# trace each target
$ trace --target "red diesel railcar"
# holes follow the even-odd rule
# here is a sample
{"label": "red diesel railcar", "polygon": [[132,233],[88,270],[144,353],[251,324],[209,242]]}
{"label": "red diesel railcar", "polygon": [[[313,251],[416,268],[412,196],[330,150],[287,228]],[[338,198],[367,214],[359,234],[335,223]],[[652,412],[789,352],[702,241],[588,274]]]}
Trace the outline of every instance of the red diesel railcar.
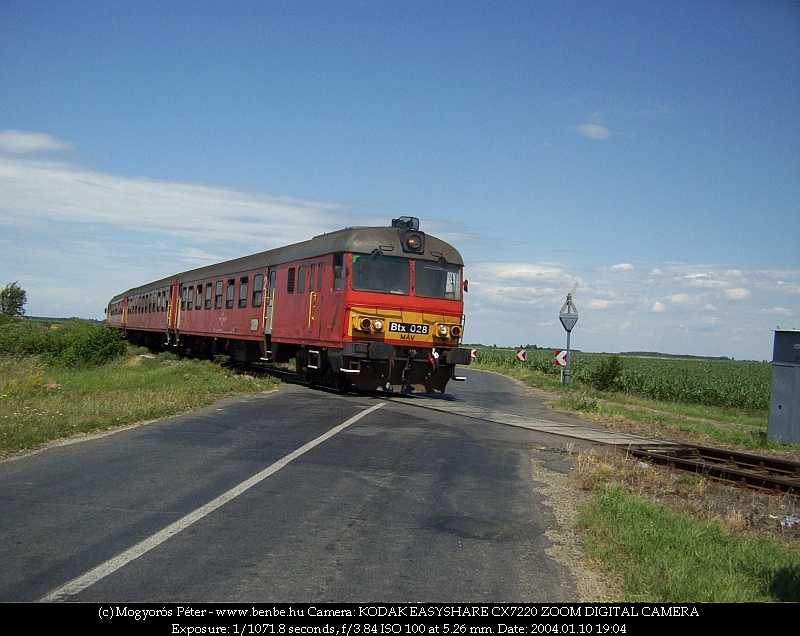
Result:
{"label": "red diesel railcar", "polygon": [[385,389],[443,391],[449,379],[456,379],[456,364],[470,364],[470,351],[457,347],[463,335],[463,261],[457,250],[445,242],[421,232],[416,218],[404,217],[393,220],[391,227],[349,228],[316,237],[308,241],[181,273],[128,291],[113,298],[107,309],[107,325],[123,329],[131,342],[152,347],[169,346],[180,353],[203,357],[226,353],[235,361],[288,361],[294,357],[300,378],[344,388],[352,385],[361,390]]}

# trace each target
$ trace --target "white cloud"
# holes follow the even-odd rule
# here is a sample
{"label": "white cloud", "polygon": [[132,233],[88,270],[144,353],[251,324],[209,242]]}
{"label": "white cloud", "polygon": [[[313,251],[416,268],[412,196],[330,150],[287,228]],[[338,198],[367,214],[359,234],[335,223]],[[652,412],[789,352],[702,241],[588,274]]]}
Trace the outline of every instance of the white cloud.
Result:
{"label": "white cloud", "polygon": [[685,305],[691,303],[691,297],[687,294],[681,293],[679,294],[674,294],[667,297],[670,302],[677,305]]}
{"label": "white cloud", "polygon": [[758,314],[773,315],[792,317],[797,313],[785,307],[775,307],[768,309],[763,309],[759,310]]}
{"label": "white cloud", "polygon": [[349,219],[348,208],[341,204],[301,199],[229,187],[113,175],[92,170],[63,161],[5,157],[0,156],[0,189],[4,192],[0,210],[0,225],[17,230],[34,230],[48,224],[64,224],[76,230],[78,226],[98,226],[124,233],[167,235],[188,244],[249,245],[253,252],[289,243],[344,226]]}
{"label": "white cloud", "polygon": [[732,300],[743,300],[747,299],[751,296],[751,292],[747,289],[743,288],[734,288],[732,289],[725,289],[725,296]]}
{"label": "white cloud", "polygon": [[694,273],[692,274],[685,274],[684,277],[689,285],[698,287],[715,288],[722,288],[730,286],[730,282],[716,278],[712,278],[710,274],[706,273]]}
{"label": "white cloud", "polygon": [[16,154],[22,154],[46,152],[56,152],[65,150],[71,147],[69,144],[50,135],[42,133],[30,132],[14,130],[0,130],[0,151]]}
{"label": "white cloud", "polygon": [[[653,263],[635,267],[627,263],[618,263],[621,267],[604,267],[573,273],[563,264],[492,263],[480,265],[481,273],[477,273],[478,264],[468,263],[471,278],[480,282],[467,297],[468,340],[515,344],[530,342],[545,346],[562,346],[563,330],[557,320],[557,312],[565,298],[558,283],[569,278],[582,280],[574,298],[581,317],[572,336],[573,345],[584,350],[603,351],[656,350],[672,353],[689,353],[733,356],[737,358],[764,359],[769,357],[772,344],[773,317],[761,308],[768,307],[793,308],[796,297],[792,290],[800,280],[800,271],[748,271],[701,264],[677,264]],[[624,323],[629,325],[624,330],[617,327]],[[660,270],[658,276],[653,275],[654,268]],[[735,332],[741,326],[745,331]]]}
{"label": "white cloud", "polygon": [[555,282],[566,276],[564,269],[556,265],[545,263],[482,263],[481,268],[487,275],[504,280],[517,280],[521,281],[530,280],[545,280]]}
{"label": "white cloud", "polygon": [[611,132],[607,127],[596,124],[585,124],[572,127],[572,130],[592,140],[604,140],[611,136]]}
{"label": "white cloud", "polygon": [[352,225],[363,225],[347,205],[205,184],[121,176],[90,169],[70,161],[36,153],[67,148],[68,144],[47,135],[6,131],[0,137],[0,270],[9,281],[18,280],[28,293],[28,315],[102,317],[107,300],[124,289],[186,269],[309,239],[314,235]]}

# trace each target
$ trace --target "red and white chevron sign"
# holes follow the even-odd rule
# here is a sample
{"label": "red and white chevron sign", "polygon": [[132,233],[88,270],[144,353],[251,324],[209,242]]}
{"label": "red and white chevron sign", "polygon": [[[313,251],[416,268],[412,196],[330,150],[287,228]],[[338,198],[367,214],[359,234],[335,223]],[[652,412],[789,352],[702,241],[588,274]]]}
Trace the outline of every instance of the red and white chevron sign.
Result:
{"label": "red and white chevron sign", "polygon": [[555,364],[559,366],[566,367],[566,362],[567,350],[555,350]]}
{"label": "red and white chevron sign", "polygon": [[518,349],[520,350],[516,350],[516,360],[522,362],[526,361],[527,357],[527,350],[523,349]]}

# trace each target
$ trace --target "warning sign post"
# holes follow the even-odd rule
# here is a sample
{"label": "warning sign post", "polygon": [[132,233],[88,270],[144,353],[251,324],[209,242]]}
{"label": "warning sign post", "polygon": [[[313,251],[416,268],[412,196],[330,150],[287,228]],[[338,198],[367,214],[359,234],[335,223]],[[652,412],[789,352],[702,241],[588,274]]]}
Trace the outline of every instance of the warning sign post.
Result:
{"label": "warning sign post", "polygon": [[[565,354],[562,359],[565,363],[562,371],[563,383],[566,387],[569,385],[571,376],[570,353],[570,336],[571,332],[578,320],[578,312],[572,300],[572,296],[579,283],[575,283],[571,292],[567,292],[566,299],[559,313],[559,318],[567,334],[567,343],[566,352],[557,352],[556,364],[559,364],[558,358],[558,354]],[[566,293],[566,287],[562,284],[562,287]]]}

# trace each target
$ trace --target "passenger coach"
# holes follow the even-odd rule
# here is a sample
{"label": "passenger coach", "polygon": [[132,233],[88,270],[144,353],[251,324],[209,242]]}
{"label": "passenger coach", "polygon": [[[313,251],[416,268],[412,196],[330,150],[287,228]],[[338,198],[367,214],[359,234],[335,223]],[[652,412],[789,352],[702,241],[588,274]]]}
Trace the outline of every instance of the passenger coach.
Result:
{"label": "passenger coach", "polygon": [[351,385],[363,390],[383,389],[443,391],[449,379],[460,379],[455,374],[456,364],[470,364],[470,351],[457,347],[463,336],[463,293],[468,286],[463,278],[463,261],[457,250],[445,242],[421,232],[416,217],[393,219],[391,227],[349,228],[315,237],[308,241],[181,273],[127,291],[113,298],[106,309],[108,326],[120,328],[131,342],[152,347],[166,346],[180,353],[204,358],[223,353],[240,362],[295,360],[299,376],[306,381],[324,383],[344,389]]}

